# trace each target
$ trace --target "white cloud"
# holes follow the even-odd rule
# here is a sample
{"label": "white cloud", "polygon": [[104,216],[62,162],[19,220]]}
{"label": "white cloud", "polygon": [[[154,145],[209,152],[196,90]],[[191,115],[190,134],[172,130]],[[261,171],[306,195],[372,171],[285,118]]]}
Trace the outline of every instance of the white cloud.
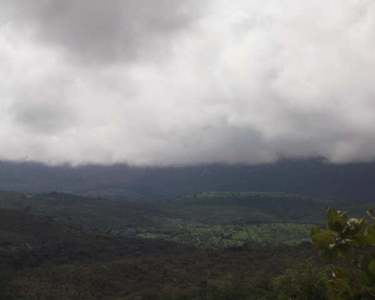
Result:
{"label": "white cloud", "polygon": [[281,156],[324,156],[335,162],[373,160],[375,156],[375,78],[372,74],[375,66],[375,3],[369,0],[357,1],[342,0],[318,1],[208,1],[204,2],[174,1],[127,1],[113,0],[104,7],[101,1],[67,1],[58,6],[60,2],[39,0],[32,6],[26,1],[18,0],[1,5],[3,25],[0,29],[0,80],[5,83],[0,87],[0,159],[25,159],[56,163],[68,161],[74,164],[85,163],[183,164],[208,162],[251,163],[272,161]]}

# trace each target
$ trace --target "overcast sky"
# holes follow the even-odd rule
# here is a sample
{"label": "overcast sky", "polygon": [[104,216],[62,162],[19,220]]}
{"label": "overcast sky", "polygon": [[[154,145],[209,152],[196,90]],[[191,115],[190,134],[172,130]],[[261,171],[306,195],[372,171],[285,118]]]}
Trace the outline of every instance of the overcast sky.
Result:
{"label": "overcast sky", "polygon": [[331,162],[368,161],[375,159],[375,0],[264,0],[260,1],[236,0],[0,0],[0,159],[39,161],[54,164],[69,162],[73,164],[91,163],[174,164],[207,163],[211,162],[250,163],[270,162],[282,157],[324,156]]}

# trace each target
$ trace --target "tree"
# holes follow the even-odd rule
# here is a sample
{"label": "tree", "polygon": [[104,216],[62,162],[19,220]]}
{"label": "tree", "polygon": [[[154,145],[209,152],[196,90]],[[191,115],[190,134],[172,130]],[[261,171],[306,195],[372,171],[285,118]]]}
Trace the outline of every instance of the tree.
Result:
{"label": "tree", "polygon": [[373,221],[373,225],[368,225],[366,219],[348,218],[347,213],[338,211],[331,207],[327,210],[327,229],[323,231],[319,228],[313,228],[311,234],[312,241],[314,245],[320,252],[321,258],[329,262],[330,274],[330,278],[327,282],[328,294],[329,299],[336,300],[363,299],[375,299],[375,212],[373,209],[366,212]]}
{"label": "tree", "polygon": [[273,299],[277,298],[280,300],[289,300],[293,299],[298,300],[327,300],[325,282],[327,279],[324,268],[322,268],[316,264],[311,257],[308,259],[303,261],[294,267],[287,269],[284,275],[277,277],[272,281]]}

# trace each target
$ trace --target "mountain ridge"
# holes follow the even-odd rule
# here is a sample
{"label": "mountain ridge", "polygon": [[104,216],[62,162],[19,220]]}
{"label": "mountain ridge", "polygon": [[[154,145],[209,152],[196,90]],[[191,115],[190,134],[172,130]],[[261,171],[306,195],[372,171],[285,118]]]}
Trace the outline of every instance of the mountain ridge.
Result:
{"label": "mountain ridge", "polygon": [[165,199],[173,199],[190,194],[195,194],[207,191],[232,191],[236,192],[247,191],[282,192],[305,195],[329,200],[358,202],[365,201],[372,201],[375,197],[375,163],[330,164],[321,159],[282,160],[272,164],[250,165],[231,165],[217,164],[190,166],[168,167],[139,167],[124,165],[114,165],[108,166],[92,165],[72,167],[66,165],[58,166],[49,166],[38,163],[28,162],[10,162],[0,161],[0,190],[18,191],[33,193],[42,193],[56,191],[80,195],[113,199],[117,200],[150,201]]}

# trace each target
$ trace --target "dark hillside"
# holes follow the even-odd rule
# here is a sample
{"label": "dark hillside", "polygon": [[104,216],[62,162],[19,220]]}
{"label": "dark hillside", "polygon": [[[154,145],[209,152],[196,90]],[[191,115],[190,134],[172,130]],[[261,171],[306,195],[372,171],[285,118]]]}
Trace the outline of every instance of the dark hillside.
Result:
{"label": "dark hillside", "polygon": [[[309,234],[312,224],[279,222],[265,223],[262,218],[293,218],[302,220],[326,206],[327,202],[311,197],[285,193],[251,192],[207,192],[178,199],[151,203],[139,202],[120,202],[55,193],[36,195],[2,192],[0,196],[0,267],[0,299],[14,300],[23,299],[31,300],[106,299],[168,299],[172,300],[203,299],[274,300],[282,293],[292,295],[304,288],[304,295],[313,295],[309,299],[325,299],[324,279],[326,273],[317,258],[317,254],[309,241]],[[283,205],[289,209],[297,206],[296,214],[286,215],[287,210],[282,211]],[[258,223],[248,224],[247,217],[258,218]],[[363,210],[364,204],[357,207]]]}
{"label": "dark hillside", "polygon": [[33,215],[24,210],[10,210],[2,208],[0,212],[0,299],[14,300],[23,299],[33,300],[96,299],[224,299],[273,299],[275,294],[271,287],[274,278],[283,274],[286,268],[290,268],[312,255],[316,256],[311,244],[303,244],[296,246],[238,247],[213,250],[198,249],[156,239],[131,238],[108,234],[101,231],[86,231],[65,222],[57,221],[49,217]]}
{"label": "dark hillside", "polygon": [[116,236],[131,238],[158,239],[180,243],[203,248],[219,248],[246,245],[262,245],[270,243],[275,244],[281,243],[294,244],[308,240],[311,227],[322,222],[328,203],[315,198],[284,193],[234,192],[207,192],[177,199],[152,202],[124,202],[78,196],[56,192],[36,195],[30,195],[18,193],[0,192],[0,207],[16,210],[23,210],[38,216],[47,216],[63,224],[73,224],[87,230],[94,231],[98,230]]}
{"label": "dark hillside", "polygon": [[293,247],[281,246],[277,247],[255,248],[246,247],[217,250],[206,250],[195,249],[157,240],[134,239],[115,237],[99,232],[86,232],[44,217],[34,216],[24,211],[11,211],[0,208],[0,268],[0,299],[14,300],[21,299],[35,300],[46,299],[50,300],[81,299],[204,299],[258,299],[262,296],[272,300],[271,280],[299,262],[314,254],[311,244],[305,244]]}
{"label": "dark hillside", "polygon": [[15,210],[0,209],[0,266],[10,266],[18,269],[28,267],[34,267],[47,262],[58,264],[63,264],[72,261],[86,261],[91,260],[100,261],[104,261],[129,257],[138,257],[144,255],[165,253],[173,251],[177,251],[180,247],[175,244],[158,240],[150,240],[144,239],[113,236],[102,232],[84,231],[67,223],[57,222],[51,218],[33,215],[25,211]]}
{"label": "dark hillside", "polygon": [[[194,210],[197,212],[190,217],[196,220],[211,220],[210,215],[219,209],[223,211],[222,222],[225,222],[225,215],[232,215],[229,211],[236,211],[238,216],[231,219],[227,216],[226,222],[251,223],[258,223],[274,221],[279,222],[312,223],[321,223],[324,219],[324,213],[329,205],[334,204],[330,201],[324,201],[320,199],[288,193],[254,192],[204,192],[204,193],[188,196],[166,202],[172,204],[175,210],[186,214],[189,210]],[[259,212],[259,217],[256,216],[256,212]],[[243,218],[237,218],[242,214]],[[244,214],[247,210],[249,214]],[[202,214],[200,218],[198,212]]]}
{"label": "dark hillside", "polygon": [[338,201],[372,201],[375,197],[375,163],[329,164],[320,159],[306,159],[304,160],[283,160],[273,164],[249,165],[225,165],[219,164],[173,167],[135,167],[124,165],[101,166],[95,165],[77,167],[73,168],[68,166],[47,166],[36,163],[24,163],[0,162],[0,189],[18,191],[38,193],[58,191],[91,196],[123,200],[143,200],[171,199],[189,194],[199,193],[205,191],[249,191],[282,192],[293,193],[312,196],[330,200],[334,199]]}

